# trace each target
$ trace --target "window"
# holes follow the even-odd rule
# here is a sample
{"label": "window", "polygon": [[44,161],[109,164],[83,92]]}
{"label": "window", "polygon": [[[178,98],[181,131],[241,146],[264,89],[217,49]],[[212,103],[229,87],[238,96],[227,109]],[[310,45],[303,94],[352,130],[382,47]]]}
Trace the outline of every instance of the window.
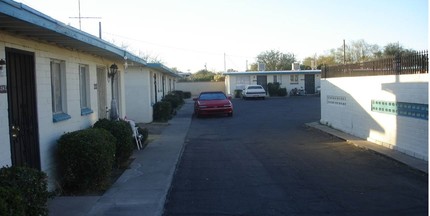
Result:
{"label": "window", "polygon": [[87,65],[79,65],[79,83],[80,97],[81,115],[87,115],[91,113],[92,113],[92,111],[90,107],[90,95],[89,76],[89,70]]}
{"label": "window", "polygon": [[273,75],[273,81],[274,83],[278,82],[278,76],[277,75]]}
{"label": "window", "polygon": [[293,83],[298,83],[298,76],[300,75],[290,75],[290,82]]}
{"label": "window", "polygon": [[57,60],[51,60],[50,64],[51,80],[51,91],[52,103],[53,121],[56,122],[66,120],[71,118],[66,112],[66,87],[65,66],[65,62]]}

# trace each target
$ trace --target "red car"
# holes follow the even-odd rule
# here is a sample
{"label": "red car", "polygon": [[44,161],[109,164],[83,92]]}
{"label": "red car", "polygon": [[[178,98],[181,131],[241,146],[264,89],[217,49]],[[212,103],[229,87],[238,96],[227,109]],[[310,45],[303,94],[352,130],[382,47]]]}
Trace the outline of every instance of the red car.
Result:
{"label": "red car", "polygon": [[232,115],[233,117],[233,105],[231,101],[230,102],[231,97],[227,97],[224,93],[220,91],[215,91],[217,92],[201,92],[198,98],[193,98],[194,102],[194,112],[197,117],[199,117],[203,115],[209,115],[226,114],[231,117]]}

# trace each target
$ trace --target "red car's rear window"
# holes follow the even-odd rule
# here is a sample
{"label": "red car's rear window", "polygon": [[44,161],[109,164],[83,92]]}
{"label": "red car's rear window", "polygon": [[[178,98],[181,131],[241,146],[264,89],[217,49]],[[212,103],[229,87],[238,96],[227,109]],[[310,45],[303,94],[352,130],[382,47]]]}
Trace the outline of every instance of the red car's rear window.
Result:
{"label": "red car's rear window", "polygon": [[200,94],[199,99],[200,100],[223,100],[227,99],[225,95],[222,93],[202,93],[204,94]]}

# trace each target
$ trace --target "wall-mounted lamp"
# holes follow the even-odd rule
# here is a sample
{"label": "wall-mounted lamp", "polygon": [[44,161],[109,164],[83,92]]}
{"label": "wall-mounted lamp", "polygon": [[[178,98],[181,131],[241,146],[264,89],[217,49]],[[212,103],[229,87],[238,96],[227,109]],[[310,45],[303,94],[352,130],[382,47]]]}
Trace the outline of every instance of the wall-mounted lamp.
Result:
{"label": "wall-mounted lamp", "polygon": [[112,120],[117,120],[119,116],[118,111],[117,105],[114,93],[114,78],[116,74],[118,71],[118,67],[114,62],[109,68],[108,73],[108,77],[111,78],[111,94],[112,100],[111,100],[110,119]]}
{"label": "wall-mounted lamp", "polygon": [[6,61],[4,59],[0,59],[0,76],[4,77],[6,74],[6,72],[4,68],[6,64]]}
{"label": "wall-mounted lamp", "polygon": [[111,65],[108,72],[108,77],[113,79],[115,75],[118,71],[118,67],[115,63]]}

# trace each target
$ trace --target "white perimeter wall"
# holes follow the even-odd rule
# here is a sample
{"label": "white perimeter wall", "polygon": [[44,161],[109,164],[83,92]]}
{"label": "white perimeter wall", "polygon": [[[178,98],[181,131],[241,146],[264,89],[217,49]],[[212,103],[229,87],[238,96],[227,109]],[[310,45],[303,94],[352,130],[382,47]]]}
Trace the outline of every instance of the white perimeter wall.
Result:
{"label": "white perimeter wall", "polygon": [[428,104],[428,82],[429,78],[428,74],[419,74],[415,75],[402,75],[398,76],[394,75],[382,76],[358,77],[330,78],[321,80],[321,123],[362,138],[376,143],[405,153],[418,158],[428,161],[428,120],[421,119],[371,111],[371,101],[375,100],[424,104]]}
{"label": "white perimeter wall", "polygon": [[226,93],[227,95],[225,84],[224,82],[180,82],[176,83],[176,90],[179,90],[187,92],[191,92],[191,96],[196,96],[200,94],[200,92],[205,91],[221,91]]}

